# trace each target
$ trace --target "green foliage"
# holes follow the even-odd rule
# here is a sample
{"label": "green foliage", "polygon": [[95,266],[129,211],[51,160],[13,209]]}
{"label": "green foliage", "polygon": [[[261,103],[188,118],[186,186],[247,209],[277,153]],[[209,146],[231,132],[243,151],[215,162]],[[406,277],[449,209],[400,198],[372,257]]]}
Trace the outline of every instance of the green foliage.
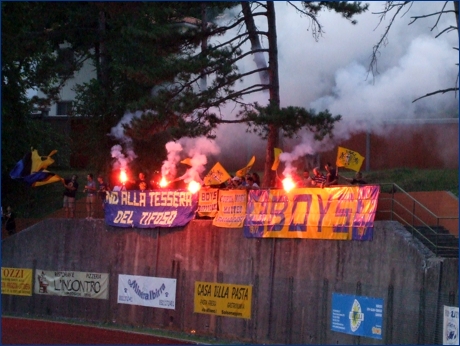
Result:
{"label": "green foliage", "polygon": [[[35,104],[44,106],[57,99],[60,89],[67,78],[80,69],[85,61],[93,64],[97,78],[75,87],[76,97],[73,112],[84,129],[72,137],[72,153],[84,153],[90,156],[89,166],[99,171],[107,170],[110,163],[110,148],[117,142],[108,135],[112,127],[116,125],[127,112],[142,111],[142,116],[125,126],[125,134],[129,136],[134,148],[139,148],[138,167],[149,167],[152,161],[142,148],[148,147],[157,153],[164,152],[164,140],[191,137],[206,136],[212,138],[216,126],[229,122],[246,122],[253,132],[266,137],[268,128],[272,132],[278,127],[283,129],[288,137],[303,127],[313,130],[319,139],[329,134],[335,121],[340,120],[340,116],[333,116],[326,111],[319,114],[295,107],[278,110],[276,105],[245,114],[236,120],[226,120],[217,109],[229,102],[241,102],[244,95],[272,88],[273,84],[251,86],[243,90],[237,90],[236,83],[255,71],[240,73],[235,63],[252,52],[242,53],[241,46],[248,34],[243,31],[240,38],[199,49],[209,38],[220,35],[245,20],[240,16],[227,26],[197,25],[184,29],[183,18],[189,17],[213,19],[225,9],[237,6],[237,2],[102,2],[14,3],[2,3],[2,43],[12,49],[2,50],[3,86],[11,89],[11,97],[4,99],[12,109],[18,102],[30,107],[24,97],[26,90],[34,85],[49,95],[44,99],[33,99]],[[333,10],[348,18],[367,9],[358,4],[320,2],[308,4],[316,23],[316,16],[321,9]],[[74,60],[67,62],[54,52],[64,43],[75,53]],[[21,128],[27,118],[18,119],[16,128]],[[203,76],[211,76],[207,85],[201,83]],[[268,34],[276,36],[276,28],[271,27]],[[24,118],[29,111],[24,108],[20,113]],[[161,160],[153,160],[159,165]],[[10,114],[19,114],[11,110]]]}
{"label": "green foliage", "polygon": [[360,14],[368,10],[369,5],[367,4],[362,5],[360,2],[336,1],[322,1],[318,2],[302,1],[303,5],[306,11],[315,15],[316,16],[321,10],[325,9],[332,10],[336,12],[341,14],[345,19],[350,20],[352,24],[356,24],[358,22],[356,20],[352,20],[352,17],[357,14]]}
{"label": "green foliage", "polygon": [[299,107],[290,106],[285,108],[281,108],[271,105],[265,107],[261,106],[256,102],[253,107],[245,107],[245,110],[237,115],[241,118],[248,124],[248,132],[252,132],[258,134],[262,139],[267,139],[268,133],[267,124],[272,124],[283,131],[284,137],[291,138],[302,128],[306,128],[315,134],[315,139],[322,140],[326,135],[330,135],[335,122],[340,121],[341,115],[334,116],[327,110],[317,113],[313,109],[309,110]]}

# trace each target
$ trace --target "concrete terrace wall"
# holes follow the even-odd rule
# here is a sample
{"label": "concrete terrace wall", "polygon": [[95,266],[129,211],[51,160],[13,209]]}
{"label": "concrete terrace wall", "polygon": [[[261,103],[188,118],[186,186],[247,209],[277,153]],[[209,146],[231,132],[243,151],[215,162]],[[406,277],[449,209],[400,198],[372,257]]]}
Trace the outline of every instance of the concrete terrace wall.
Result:
{"label": "concrete terrace wall", "polygon": [[[185,228],[162,229],[127,229],[107,227],[103,220],[88,221],[82,220],[48,219],[2,241],[2,266],[6,267],[110,273],[109,300],[39,295],[29,297],[2,295],[2,313],[78,319],[114,324],[181,330],[257,343],[330,344],[392,344],[439,343],[442,339],[442,305],[458,304],[458,259],[436,258],[397,222],[375,221],[374,240],[366,242],[299,239],[244,239],[242,229],[215,228],[210,220],[193,220]],[[331,311],[332,293],[353,294],[384,299],[383,340],[352,336],[331,331]],[[194,281],[203,281],[253,285],[252,316],[250,320],[193,313]],[[125,274],[177,278],[176,310],[150,308],[117,303],[118,274]]]}

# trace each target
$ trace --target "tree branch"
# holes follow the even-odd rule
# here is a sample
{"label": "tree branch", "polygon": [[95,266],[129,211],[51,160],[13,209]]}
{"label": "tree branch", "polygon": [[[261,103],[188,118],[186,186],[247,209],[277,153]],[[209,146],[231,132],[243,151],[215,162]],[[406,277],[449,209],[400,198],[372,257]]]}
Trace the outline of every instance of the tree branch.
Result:
{"label": "tree branch", "polygon": [[440,90],[430,93],[427,94],[412,101],[412,103],[413,103],[419,100],[433,95],[440,94],[440,93],[442,94],[453,91],[457,92],[459,90],[458,86],[457,88],[451,88]]}
{"label": "tree branch", "polygon": [[288,5],[289,4],[293,7],[299,12],[309,17],[312,21],[313,22],[312,27],[312,34],[315,40],[317,41],[320,35],[321,37],[322,33],[322,27],[318,20],[317,20],[316,16],[301,9],[296,6],[292,1],[288,1]]}

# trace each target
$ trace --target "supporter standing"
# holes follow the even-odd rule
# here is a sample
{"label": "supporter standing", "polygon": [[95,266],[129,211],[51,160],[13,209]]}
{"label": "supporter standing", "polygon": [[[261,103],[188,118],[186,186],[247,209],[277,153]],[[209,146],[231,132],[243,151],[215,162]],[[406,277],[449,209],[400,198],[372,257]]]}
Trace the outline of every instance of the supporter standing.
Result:
{"label": "supporter standing", "polygon": [[96,184],[94,180],[93,179],[93,174],[89,173],[87,176],[87,182],[85,186],[84,192],[86,192],[86,207],[87,215],[86,219],[88,220],[92,220],[93,219],[94,211],[94,206],[96,202],[96,192],[97,194]]}
{"label": "supporter standing", "polygon": [[356,172],[354,178],[348,178],[341,176],[345,180],[353,185],[357,184],[359,185],[366,184],[368,183],[364,180],[361,172]]}
{"label": "supporter standing", "polygon": [[15,214],[12,209],[10,205],[9,207],[8,205],[6,213],[3,216],[5,220],[5,228],[7,232],[8,236],[10,236],[16,233]]}
{"label": "supporter standing", "polygon": [[66,214],[66,218],[75,218],[75,205],[76,193],[79,186],[77,180],[78,176],[74,174],[70,179],[62,179],[63,185],[64,183],[65,189],[63,194],[64,196],[63,201],[63,205]]}
{"label": "supporter standing", "polygon": [[97,179],[98,181],[98,195],[101,200],[103,210],[104,208],[104,204],[106,197],[107,192],[110,191],[110,187],[109,187],[108,183],[106,183],[101,175],[99,175]]}
{"label": "supporter standing", "polygon": [[145,178],[145,174],[142,172],[140,172],[138,176],[138,179],[135,184],[135,188],[142,191],[146,190],[148,186],[148,183]]}
{"label": "supporter standing", "polygon": [[256,183],[255,182],[253,177],[251,176],[249,176],[246,180],[247,183],[246,188],[248,190],[256,190],[260,189],[259,185]]}
{"label": "supporter standing", "polygon": [[252,177],[255,183],[260,187],[261,185],[260,177],[258,173],[257,172],[253,172],[252,175]]}
{"label": "supporter standing", "polygon": [[314,169],[313,167],[313,174],[312,181],[311,183],[313,187],[323,187],[326,181],[326,176],[321,172],[319,167],[315,167]]}
{"label": "supporter standing", "polygon": [[231,189],[241,189],[243,187],[242,184],[242,179],[240,177],[236,176],[231,179],[231,181],[232,185],[228,187]]}
{"label": "supporter standing", "polygon": [[303,173],[302,182],[302,187],[312,187],[312,179],[309,174],[308,171],[304,171]]}
{"label": "supporter standing", "polygon": [[337,185],[338,181],[337,173],[335,168],[334,168],[330,162],[327,162],[325,166],[324,166],[327,173],[326,176],[326,181],[323,185],[322,187],[326,187],[334,185]]}

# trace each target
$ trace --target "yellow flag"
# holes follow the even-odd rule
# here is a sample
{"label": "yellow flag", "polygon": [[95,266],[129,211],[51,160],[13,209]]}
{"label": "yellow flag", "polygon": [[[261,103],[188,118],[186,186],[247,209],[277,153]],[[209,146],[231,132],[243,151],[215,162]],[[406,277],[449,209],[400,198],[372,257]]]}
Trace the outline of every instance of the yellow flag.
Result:
{"label": "yellow flag", "polygon": [[279,148],[274,148],[274,160],[273,164],[271,168],[271,170],[277,170],[278,167],[280,162],[279,160],[279,156],[282,152],[283,151]]}
{"label": "yellow flag", "polygon": [[34,176],[34,174],[38,174],[42,175],[42,180],[34,182],[31,186],[36,187],[52,183],[61,181],[62,179],[60,176],[51,172],[45,170],[37,173],[33,173]]}
{"label": "yellow flag", "polygon": [[226,181],[231,178],[229,174],[228,173],[218,161],[214,166],[204,178],[203,181],[204,181],[204,185],[217,185],[222,183]]}
{"label": "yellow flag", "polygon": [[192,158],[185,158],[184,160],[180,161],[180,163],[185,164],[191,166],[192,166],[191,159]]}
{"label": "yellow flag", "polygon": [[362,164],[364,160],[364,157],[359,154],[359,153],[342,147],[338,147],[338,152],[336,164],[337,167],[343,167],[359,172]]}
{"label": "yellow flag", "polygon": [[41,170],[45,170],[47,167],[55,162],[51,157],[53,155],[58,152],[56,151],[58,150],[53,150],[48,156],[44,157],[43,157],[39,155],[37,150],[35,148],[32,152],[31,161],[31,173],[40,171]]}
{"label": "yellow flag", "polygon": [[255,162],[255,156],[253,156],[247,165],[247,166],[239,170],[234,174],[239,177],[244,177],[250,170]]}

